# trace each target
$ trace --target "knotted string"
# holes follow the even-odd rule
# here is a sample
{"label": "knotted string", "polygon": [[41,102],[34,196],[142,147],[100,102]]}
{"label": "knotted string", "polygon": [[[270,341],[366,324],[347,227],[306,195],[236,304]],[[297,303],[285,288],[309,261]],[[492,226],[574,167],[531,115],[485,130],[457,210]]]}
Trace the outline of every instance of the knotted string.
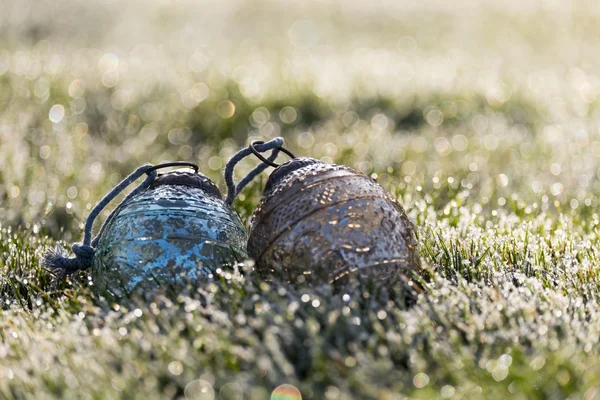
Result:
{"label": "knotted string", "polygon": [[[156,167],[152,165],[148,164],[139,168],[123,180],[108,193],[92,210],[86,220],[83,243],[79,243],[73,244],[72,250],[76,257],[68,257],[67,253],[63,247],[58,244],[56,248],[48,250],[45,254],[42,263],[52,271],[57,273],[61,277],[75,272],[79,270],[85,270],[91,267],[100,235],[104,230],[106,224],[119,208],[119,206],[143,190],[150,186],[157,176]],[[148,174],[147,178],[136,188],[113,210],[103,225],[98,235],[92,241],[92,230],[94,221],[106,206],[119,194],[132,183],[144,174]]]}
{"label": "knotted string", "polygon": [[[262,162],[248,173],[236,186],[233,176],[234,168],[238,162],[253,153],[250,147],[246,147],[241,150],[230,159],[226,165],[225,172],[225,179],[227,187],[227,196],[225,201],[227,205],[231,205],[234,200],[244,187],[248,185],[253,179],[271,165]],[[283,137],[278,137],[267,142],[253,145],[255,149],[260,152],[265,152],[269,150],[273,150],[267,160],[273,162],[277,157],[283,145],[284,141]]]}

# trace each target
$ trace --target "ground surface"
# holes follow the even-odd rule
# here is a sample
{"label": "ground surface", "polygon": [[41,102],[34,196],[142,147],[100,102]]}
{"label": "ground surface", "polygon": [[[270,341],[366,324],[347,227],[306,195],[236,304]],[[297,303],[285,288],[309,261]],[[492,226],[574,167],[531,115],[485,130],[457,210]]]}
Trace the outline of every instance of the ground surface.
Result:
{"label": "ground surface", "polygon": [[[600,152],[598,5],[592,2],[479,1],[379,2],[240,2],[157,1],[153,2],[7,1],[0,16],[0,398],[125,398],[266,399],[279,384],[297,386],[305,399],[482,398],[600,398],[599,224]],[[199,163],[203,171],[222,186],[222,164],[251,137],[265,140],[282,134],[295,153],[351,166],[372,175],[402,202],[417,229],[423,262],[432,277],[426,292],[413,307],[406,307],[398,293],[359,288],[334,295],[327,286],[310,288],[263,282],[250,272],[244,277],[222,278],[197,290],[188,287],[147,301],[131,300],[116,305],[91,294],[85,272],[67,281],[55,279],[40,266],[40,256],[58,240],[66,244],[80,239],[82,224],[91,207],[125,175],[142,163],[184,159]],[[234,206],[245,220],[259,199],[264,178],[245,191]],[[255,161],[247,160],[239,169],[239,178]]]}

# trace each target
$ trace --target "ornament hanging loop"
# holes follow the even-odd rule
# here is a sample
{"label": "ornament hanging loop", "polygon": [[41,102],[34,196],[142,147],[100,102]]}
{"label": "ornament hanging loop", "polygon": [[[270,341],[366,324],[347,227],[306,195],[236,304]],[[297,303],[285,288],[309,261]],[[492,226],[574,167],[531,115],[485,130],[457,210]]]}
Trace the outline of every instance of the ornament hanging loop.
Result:
{"label": "ornament hanging loop", "polygon": [[[293,154],[283,147],[284,139],[281,137],[277,137],[267,142],[261,141],[252,141],[249,146],[242,149],[237,153],[227,162],[224,174],[226,184],[228,189],[225,201],[227,205],[232,205],[235,198],[243,188],[247,185],[257,176],[269,166],[276,167],[280,164],[273,163],[280,151],[282,151],[293,157]],[[251,154],[256,155],[262,162],[247,174],[237,185],[234,181],[233,172],[237,163]],[[259,153],[264,152],[271,150],[271,155],[266,159]]]}
{"label": "ornament hanging loop", "polygon": [[[96,205],[87,218],[84,230],[84,238],[82,244],[74,244],[72,248],[75,257],[69,258],[67,253],[59,246],[55,249],[48,250],[44,256],[43,261],[43,265],[50,268],[50,270],[58,272],[61,277],[79,270],[85,270],[91,267],[95,252],[95,248],[106,226],[106,221],[110,220],[120,206],[150,186],[157,176],[156,170],[171,167],[190,167],[198,174],[199,167],[195,164],[183,161],[177,162],[171,162],[154,165],[148,164],[140,167],[117,185]],[[121,203],[110,214],[102,226],[98,235],[92,240],[92,232],[93,224],[96,218],[107,205],[118,195],[137,179],[144,175],[148,176],[139,186],[129,193]]]}
{"label": "ornament hanging loop", "polygon": [[[266,164],[272,167],[276,168],[281,165],[276,163],[275,162],[264,157],[256,148],[257,145],[261,145],[265,143],[264,141],[257,140],[250,142],[249,147],[250,151],[261,161]],[[297,157],[290,151],[282,146],[278,148],[278,150],[288,155],[288,156],[293,159]]]}

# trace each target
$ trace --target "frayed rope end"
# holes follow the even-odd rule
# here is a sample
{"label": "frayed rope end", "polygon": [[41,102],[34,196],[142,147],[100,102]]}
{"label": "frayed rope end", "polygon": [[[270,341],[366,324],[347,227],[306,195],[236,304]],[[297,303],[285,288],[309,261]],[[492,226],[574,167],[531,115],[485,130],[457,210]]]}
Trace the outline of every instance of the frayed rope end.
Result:
{"label": "frayed rope end", "polygon": [[51,272],[55,273],[61,278],[80,270],[85,270],[91,267],[95,251],[93,247],[86,245],[75,244],[71,247],[76,257],[68,257],[68,253],[61,245],[48,249],[43,256],[42,265],[48,268]]}

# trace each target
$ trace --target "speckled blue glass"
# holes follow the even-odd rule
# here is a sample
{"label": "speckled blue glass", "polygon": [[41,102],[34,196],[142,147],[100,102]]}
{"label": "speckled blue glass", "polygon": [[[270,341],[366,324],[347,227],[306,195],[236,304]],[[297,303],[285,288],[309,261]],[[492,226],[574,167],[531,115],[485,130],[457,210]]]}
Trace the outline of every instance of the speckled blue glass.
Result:
{"label": "speckled blue glass", "polygon": [[159,177],[153,185],[120,206],[106,225],[100,236],[92,269],[92,274],[95,288],[100,291],[107,291],[119,296],[135,290],[161,286],[180,280],[194,280],[211,277],[217,268],[227,268],[247,258],[246,250],[247,234],[239,218],[222,200],[218,188],[207,178],[200,174],[174,171]]}

